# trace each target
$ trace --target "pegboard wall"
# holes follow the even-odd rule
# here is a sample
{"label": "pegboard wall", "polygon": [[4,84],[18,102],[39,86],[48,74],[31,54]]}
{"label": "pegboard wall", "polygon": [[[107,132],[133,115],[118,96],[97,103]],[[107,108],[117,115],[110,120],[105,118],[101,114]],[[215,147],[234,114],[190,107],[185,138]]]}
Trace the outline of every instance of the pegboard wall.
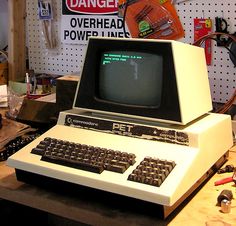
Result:
{"label": "pegboard wall", "polygon": [[[38,10],[37,6],[38,0],[27,0],[27,42],[30,68],[34,70],[37,73],[46,73],[63,75],[70,74],[80,74],[86,47],[85,45],[77,45],[61,44],[56,52],[51,53],[46,50],[43,42],[41,25],[38,19]],[[179,0],[173,1],[181,22],[185,31],[185,37],[177,41],[181,41],[187,43],[193,43],[194,35],[194,31],[193,22],[194,18],[208,18],[212,19],[213,25],[213,31],[215,31],[214,17],[222,17],[228,22],[228,31],[232,33],[236,32],[236,2],[231,0],[226,0],[222,1],[216,0]],[[218,47],[214,41],[212,41],[212,65],[208,66],[209,81],[210,81],[212,97],[214,102],[225,103],[231,96],[236,87],[236,71],[234,66],[229,57],[228,51],[223,47]],[[60,38],[61,3],[61,0],[52,0],[53,2],[55,28],[58,39]]]}

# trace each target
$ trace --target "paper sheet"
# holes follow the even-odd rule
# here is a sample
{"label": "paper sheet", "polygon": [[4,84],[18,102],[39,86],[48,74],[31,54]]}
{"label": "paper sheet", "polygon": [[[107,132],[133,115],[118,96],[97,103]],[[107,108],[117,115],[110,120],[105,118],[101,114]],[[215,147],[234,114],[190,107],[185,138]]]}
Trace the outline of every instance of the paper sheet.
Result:
{"label": "paper sheet", "polygon": [[8,106],[7,91],[7,85],[0,85],[0,107],[6,107]]}

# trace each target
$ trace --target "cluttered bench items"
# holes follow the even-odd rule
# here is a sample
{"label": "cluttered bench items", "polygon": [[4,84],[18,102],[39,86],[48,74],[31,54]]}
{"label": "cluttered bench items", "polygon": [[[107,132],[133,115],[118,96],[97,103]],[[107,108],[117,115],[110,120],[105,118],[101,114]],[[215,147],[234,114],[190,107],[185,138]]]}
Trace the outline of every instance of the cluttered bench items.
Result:
{"label": "cluttered bench items", "polygon": [[[40,122],[38,115],[44,117],[46,117],[41,114],[45,104],[38,102],[33,105],[28,106],[23,102],[28,100],[23,96],[19,96],[12,92],[7,85],[0,85],[1,89],[5,92],[1,92],[1,102],[2,104],[0,110],[1,114],[0,133],[0,161],[5,161],[11,155],[19,150],[39,136],[42,132],[48,129],[49,123],[42,123],[42,119]],[[24,121],[24,115],[30,116],[28,121]]]}
{"label": "cluttered bench items", "polygon": [[0,129],[0,161],[6,161],[8,157],[14,153],[19,150],[27,144],[29,143],[37,137],[38,137],[40,133],[37,129],[33,128],[28,125],[9,119],[5,117],[4,117],[2,113],[0,117],[1,118]]}
{"label": "cluttered bench items", "polygon": [[[57,78],[54,80],[56,83],[57,89],[42,97],[32,98],[33,94],[29,96],[26,94],[27,88],[25,83],[14,83],[0,85],[0,92],[1,100],[0,111],[1,115],[0,132],[0,161],[4,161],[11,155],[39,136],[41,134],[56,124],[58,115],[60,111],[72,108],[72,105],[77,84],[79,80],[79,76],[74,76],[70,75]],[[19,90],[20,87],[24,87],[21,89],[25,92],[21,95]]]}

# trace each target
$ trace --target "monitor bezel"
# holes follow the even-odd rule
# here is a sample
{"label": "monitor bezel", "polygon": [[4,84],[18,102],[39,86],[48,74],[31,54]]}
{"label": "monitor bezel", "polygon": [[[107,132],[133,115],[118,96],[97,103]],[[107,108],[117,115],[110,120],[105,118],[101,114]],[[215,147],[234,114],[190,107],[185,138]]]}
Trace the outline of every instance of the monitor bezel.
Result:
{"label": "monitor bezel", "polygon": [[[154,121],[172,121],[181,123],[181,116],[180,107],[174,61],[172,42],[167,40],[163,41],[140,39],[126,39],[90,37],[87,48],[80,82],[75,97],[73,108],[76,109],[80,109],[92,112],[96,112],[124,117],[137,118]],[[118,50],[127,51],[132,51],[149,53],[163,56],[163,71],[162,88],[163,92],[161,98],[161,103],[159,107],[141,106],[136,106],[118,103],[100,99],[97,94],[98,85],[99,68],[101,60],[101,56],[103,52],[112,51],[120,51]]]}

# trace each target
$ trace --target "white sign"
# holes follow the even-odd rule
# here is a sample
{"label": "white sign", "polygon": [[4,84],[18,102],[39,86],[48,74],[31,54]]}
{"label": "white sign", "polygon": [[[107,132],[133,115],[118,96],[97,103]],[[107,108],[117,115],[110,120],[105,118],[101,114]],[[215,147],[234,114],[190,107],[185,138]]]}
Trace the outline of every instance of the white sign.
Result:
{"label": "white sign", "polygon": [[69,44],[86,44],[89,36],[94,36],[117,37],[125,37],[123,30],[123,19],[113,15],[112,16],[106,15],[103,16],[99,15],[62,15],[61,30],[61,42]]}
{"label": "white sign", "polygon": [[61,42],[69,44],[87,44],[87,41],[90,36],[117,37],[121,38],[125,37],[124,33],[123,24],[123,18],[118,17],[118,0],[62,0],[62,8],[61,31]]}

